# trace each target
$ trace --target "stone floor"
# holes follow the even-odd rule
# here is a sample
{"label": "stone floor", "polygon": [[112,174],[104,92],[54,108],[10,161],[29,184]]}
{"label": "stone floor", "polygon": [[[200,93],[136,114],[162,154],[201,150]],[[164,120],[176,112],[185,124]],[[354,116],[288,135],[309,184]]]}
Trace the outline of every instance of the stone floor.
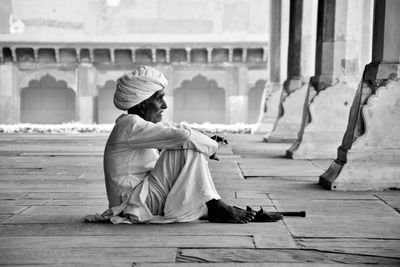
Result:
{"label": "stone floor", "polygon": [[81,219],[85,215],[103,211],[107,206],[102,170],[102,153],[107,135],[100,134],[62,135],[11,135],[1,134],[0,139],[0,265],[101,266],[299,266],[341,264],[372,264],[400,266],[400,191],[364,192],[338,192],[326,191],[317,185],[318,177],[329,165],[332,160],[289,160],[282,157],[290,144],[274,143],[261,143],[261,136],[249,135],[229,135],[230,145],[221,149],[219,162],[211,161],[209,165],[217,187],[221,195],[227,202],[243,207],[250,205],[255,208],[262,206],[265,210],[294,211],[306,210],[307,218],[287,217],[282,221],[274,223],[220,224],[202,222],[162,225],[120,225],[83,223]]}

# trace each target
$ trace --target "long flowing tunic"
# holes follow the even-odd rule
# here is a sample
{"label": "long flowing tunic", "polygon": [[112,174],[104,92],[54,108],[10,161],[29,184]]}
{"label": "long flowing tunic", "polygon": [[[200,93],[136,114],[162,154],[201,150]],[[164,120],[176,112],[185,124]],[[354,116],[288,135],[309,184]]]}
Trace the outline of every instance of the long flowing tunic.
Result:
{"label": "long flowing tunic", "polygon": [[[179,217],[185,214],[192,209],[198,208],[199,204],[212,198],[219,198],[214,186],[204,158],[213,154],[218,150],[218,143],[196,130],[181,126],[177,127],[161,123],[154,123],[147,121],[136,115],[124,114],[118,118],[106,144],[104,155],[104,165],[105,181],[110,209],[102,215],[115,223],[150,222],[168,222],[179,221]],[[189,152],[185,156],[188,160],[188,165],[179,176],[184,176],[177,180],[180,191],[190,190],[191,194],[188,198],[184,193],[172,189],[167,201],[165,209],[169,210],[165,216],[153,215],[146,203],[149,192],[149,178],[162,178],[163,173],[167,174],[168,170],[161,169],[153,171],[159,156],[159,149],[172,150],[185,150]],[[203,192],[196,192],[198,187],[202,188]],[[185,199],[179,197],[183,193]]]}

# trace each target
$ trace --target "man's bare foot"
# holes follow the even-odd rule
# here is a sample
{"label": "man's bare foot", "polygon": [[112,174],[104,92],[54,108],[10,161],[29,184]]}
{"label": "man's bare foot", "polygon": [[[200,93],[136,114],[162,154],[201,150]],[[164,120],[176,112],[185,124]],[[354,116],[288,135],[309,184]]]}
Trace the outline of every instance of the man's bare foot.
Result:
{"label": "man's bare foot", "polygon": [[228,205],[221,200],[216,200],[214,199],[206,203],[208,208],[208,219],[210,222],[227,223],[246,223],[251,222],[256,214],[254,211],[246,211],[242,209]]}

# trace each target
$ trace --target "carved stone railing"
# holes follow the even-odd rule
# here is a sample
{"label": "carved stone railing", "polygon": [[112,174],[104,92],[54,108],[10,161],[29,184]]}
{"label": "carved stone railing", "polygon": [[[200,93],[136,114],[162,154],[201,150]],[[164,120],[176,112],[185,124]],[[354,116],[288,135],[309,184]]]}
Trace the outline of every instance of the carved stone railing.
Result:
{"label": "carved stone railing", "polygon": [[268,49],[267,44],[263,42],[243,43],[181,43],[177,44],[167,43],[160,43],[156,44],[150,43],[115,44],[111,43],[12,43],[2,42],[0,45],[0,62],[30,62],[53,63],[75,63],[84,62],[101,64],[102,63],[110,64],[117,63],[136,63],[140,62],[155,63],[202,63],[206,64],[215,63],[263,63],[267,62]]}

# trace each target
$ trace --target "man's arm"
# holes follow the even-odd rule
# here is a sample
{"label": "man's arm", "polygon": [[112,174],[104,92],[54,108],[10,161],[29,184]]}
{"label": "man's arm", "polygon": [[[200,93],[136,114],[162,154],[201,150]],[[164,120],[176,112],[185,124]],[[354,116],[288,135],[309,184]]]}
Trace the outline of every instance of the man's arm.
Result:
{"label": "man's arm", "polygon": [[[172,126],[172,125],[178,128],[188,129],[191,130],[195,130],[207,136],[213,140],[217,142],[218,146],[225,144],[228,144],[228,142],[225,138],[218,135],[213,135],[199,129],[197,129],[193,128],[186,124],[182,123],[163,122],[162,123],[167,126]],[[210,159],[219,161],[219,159],[216,154],[216,152],[210,156],[209,157]]]}
{"label": "man's arm", "polygon": [[154,123],[142,120],[138,120],[133,126],[132,135],[129,139],[129,145],[133,148],[145,148],[168,149],[191,149],[205,154],[209,156],[214,154],[218,148],[218,143],[207,136],[194,129],[186,128],[179,128],[172,126],[168,126],[161,123]]}

